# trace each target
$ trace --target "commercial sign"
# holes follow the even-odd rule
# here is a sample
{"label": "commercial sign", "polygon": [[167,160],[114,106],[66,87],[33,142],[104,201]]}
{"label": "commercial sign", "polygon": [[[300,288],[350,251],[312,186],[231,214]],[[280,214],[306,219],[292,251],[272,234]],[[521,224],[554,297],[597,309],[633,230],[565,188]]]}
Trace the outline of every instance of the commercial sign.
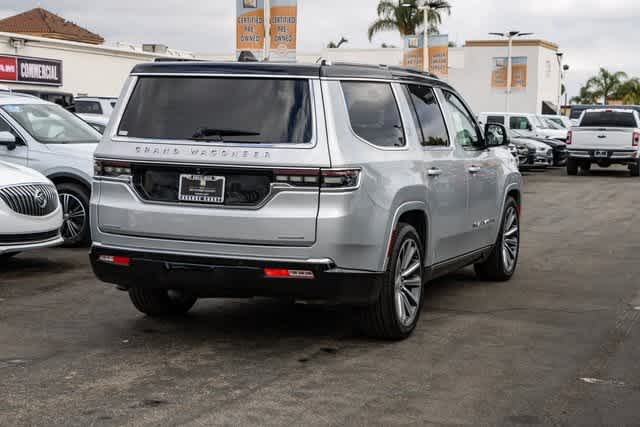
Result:
{"label": "commercial sign", "polygon": [[430,35],[428,41],[429,69],[431,73],[444,78],[448,77],[448,63],[449,65],[448,55],[449,49],[448,44],[449,42],[448,35]]}
{"label": "commercial sign", "polygon": [[424,37],[421,35],[409,35],[404,37],[404,44],[403,65],[405,67],[422,71],[424,68]]}
{"label": "commercial sign", "polygon": [[270,30],[269,59],[273,61],[286,62],[296,62],[297,33],[297,0],[270,0]]}
{"label": "commercial sign", "polygon": [[48,59],[1,55],[0,58],[0,81],[21,83],[60,86],[62,85],[62,61]]}
{"label": "commercial sign", "polygon": [[262,60],[264,56],[265,28],[265,19],[264,0],[236,0],[236,57],[238,57],[242,51],[250,51],[258,60]]}
{"label": "commercial sign", "polygon": [[[493,67],[491,81],[491,87],[498,89],[507,89],[508,67],[508,58],[504,57],[496,57],[492,59],[493,63]],[[512,89],[525,89],[527,86],[527,57],[512,57],[512,74],[511,85]]]}

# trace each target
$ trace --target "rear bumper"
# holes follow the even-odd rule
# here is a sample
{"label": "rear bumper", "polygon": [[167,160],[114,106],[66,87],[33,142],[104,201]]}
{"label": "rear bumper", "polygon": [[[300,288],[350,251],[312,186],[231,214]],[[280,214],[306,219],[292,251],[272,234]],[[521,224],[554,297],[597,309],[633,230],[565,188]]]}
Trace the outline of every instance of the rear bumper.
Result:
{"label": "rear bumper", "polygon": [[[569,158],[573,159],[586,160],[594,162],[624,163],[632,163],[638,161],[638,150],[604,150],[582,149],[571,149],[569,152]],[[596,151],[601,152],[606,152],[608,156],[604,157],[600,156],[596,157],[595,154]]]}
{"label": "rear bumper", "polygon": [[[337,269],[330,260],[311,260],[303,262],[274,261],[251,259],[237,259],[158,253],[118,249],[93,245],[90,256],[94,273],[102,281],[116,285],[122,289],[137,287],[179,290],[204,298],[290,297],[305,300],[318,300],[336,303],[358,305],[370,304],[378,298],[384,274],[361,271]],[[314,279],[283,278],[269,278],[264,275],[263,268],[290,269],[312,271]],[[126,257],[130,259],[128,266],[105,263],[99,260],[101,255]]]}

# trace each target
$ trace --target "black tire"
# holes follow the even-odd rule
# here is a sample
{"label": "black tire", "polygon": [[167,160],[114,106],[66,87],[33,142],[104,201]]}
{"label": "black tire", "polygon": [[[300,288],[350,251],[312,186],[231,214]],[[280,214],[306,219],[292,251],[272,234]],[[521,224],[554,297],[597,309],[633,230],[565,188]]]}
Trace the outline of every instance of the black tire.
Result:
{"label": "black tire", "polygon": [[14,253],[10,253],[0,254],[0,264],[7,262],[9,259],[19,254],[19,252],[12,252]]}
{"label": "black tire", "polygon": [[[506,202],[501,221],[497,240],[491,253],[487,259],[483,262],[479,263],[474,266],[477,277],[482,280],[497,281],[506,281],[510,280],[516,270],[519,253],[520,233],[519,209],[515,199],[509,197]],[[503,249],[505,242],[507,231],[513,230],[513,227],[506,222],[515,211],[515,233],[510,235],[509,238],[516,237],[515,250],[515,258],[511,267],[507,267],[508,263],[505,260],[505,253]],[[510,230],[505,230],[507,225]]]}
{"label": "black tire", "polygon": [[591,163],[589,162],[584,162],[580,165],[580,168],[583,172],[587,172],[591,170]]}
{"label": "black tire", "polygon": [[566,165],[567,169],[567,173],[568,175],[572,175],[574,176],[578,174],[578,163],[576,159],[569,158],[567,161]]}
{"label": "black tire", "polygon": [[639,159],[636,163],[630,164],[629,168],[630,172],[630,175],[633,177],[639,177],[640,175],[640,161]]}
{"label": "black tire", "polygon": [[[77,221],[72,221],[73,225],[68,223],[66,217],[61,230],[64,240],[63,247],[87,247],[91,240],[89,217],[89,206],[90,194],[85,188],[79,185],[71,183],[62,183],[57,186],[57,188],[61,202],[64,205],[63,200],[67,199],[72,206],[73,212],[76,212],[75,206],[79,203],[84,211],[83,221],[79,225]],[[73,230],[70,227],[79,227],[79,231]],[[72,219],[79,220],[79,217]],[[65,215],[70,212],[64,212]],[[63,210],[66,208],[63,206]]]}
{"label": "black tire", "polygon": [[186,314],[194,305],[198,301],[196,297],[189,295],[180,295],[182,294],[172,295],[169,290],[142,288],[131,288],[128,292],[131,300],[133,304],[139,311],[152,317],[180,315]]}
{"label": "black tire", "polygon": [[[374,338],[392,340],[399,340],[407,338],[414,330],[419,319],[423,304],[424,286],[424,252],[421,240],[415,228],[409,224],[401,223],[397,226],[396,237],[387,269],[382,280],[382,286],[378,300],[371,305],[363,309],[361,315],[361,325],[364,333],[368,336]],[[400,289],[396,283],[396,272],[398,267],[402,268],[399,257],[404,254],[404,249],[409,248],[417,248],[417,260],[419,266],[415,273],[419,278],[419,297],[412,293],[410,297],[397,296]],[[409,299],[402,300],[411,304],[410,310],[414,310],[411,318],[406,316],[406,323],[400,319],[402,310],[398,302],[403,298],[411,298],[412,304]],[[416,258],[410,257],[409,265],[413,266],[416,262]],[[410,275],[407,281],[412,280],[418,281],[415,275]],[[410,289],[417,291],[416,285],[412,284]]]}

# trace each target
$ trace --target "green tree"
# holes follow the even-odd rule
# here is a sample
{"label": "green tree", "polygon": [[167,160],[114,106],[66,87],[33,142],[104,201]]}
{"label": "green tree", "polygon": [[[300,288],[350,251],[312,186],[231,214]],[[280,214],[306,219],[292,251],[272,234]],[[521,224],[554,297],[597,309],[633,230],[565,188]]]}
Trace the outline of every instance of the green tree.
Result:
{"label": "green tree", "polygon": [[398,31],[401,36],[412,35],[416,34],[419,27],[424,26],[424,13],[419,9],[421,5],[427,7],[427,26],[429,33],[438,34],[438,27],[442,22],[442,15],[445,11],[449,16],[451,12],[451,6],[447,0],[428,0],[421,2],[417,0],[399,0],[395,1],[387,0],[380,0],[377,7],[377,11],[378,19],[368,28],[368,37],[370,42],[375,34],[386,31]]}
{"label": "green tree", "polygon": [[602,99],[606,106],[611,97],[618,93],[623,82],[627,78],[627,74],[623,72],[611,72],[601,67],[598,74],[588,80],[586,85],[597,99]]}
{"label": "green tree", "polygon": [[591,90],[587,85],[580,87],[579,95],[571,98],[570,102],[576,104],[598,104],[598,98]]}
{"label": "green tree", "polygon": [[337,43],[333,41],[330,41],[327,46],[327,48],[339,48],[344,44],[349,42],[348,39],[347,39],[343,36]]}
{"label": "green tree", "polygon": [[615,97],[621,99],[625,104],[636,105],[640,105],[640,78],[631,78],[621,84],[619,89]]}

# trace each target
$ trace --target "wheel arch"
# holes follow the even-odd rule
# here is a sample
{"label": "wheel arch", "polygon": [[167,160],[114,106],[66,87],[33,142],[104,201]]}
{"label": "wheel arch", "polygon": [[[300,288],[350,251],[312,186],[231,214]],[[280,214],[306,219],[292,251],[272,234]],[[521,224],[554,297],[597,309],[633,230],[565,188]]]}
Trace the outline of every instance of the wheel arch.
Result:
{"label": "wheel arch", "polygon": [[419,201],[410,201],[403,203],[396,208],[386,238],[384,249],[383,271],[386,270],[390,251],[395,241],[395,234],[397,227],[400,222],[406,222],[413,226],[421,237],[426,263],[430,263],[429,249],[431,246],[429,241],[430,231],[430,218],[426,203]]}
{"label": "wheel arch", "polygon": [[48,178],[57,186],[61,184],[75,184],[80,186],[87,191],[87,195],[91,195],[91,184],[81,177],[77,175],[65,172],[60,172],[49,175]]}

